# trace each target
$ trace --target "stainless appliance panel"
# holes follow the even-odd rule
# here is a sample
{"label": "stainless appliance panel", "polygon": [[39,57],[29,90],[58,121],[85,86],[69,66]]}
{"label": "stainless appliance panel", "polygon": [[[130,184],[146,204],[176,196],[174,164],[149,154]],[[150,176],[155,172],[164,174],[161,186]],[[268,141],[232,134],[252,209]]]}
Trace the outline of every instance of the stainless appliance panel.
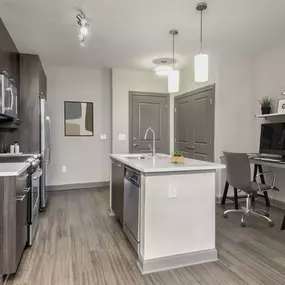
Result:
{"label": "stainless appliance panel", "polygon": [[139,212],[140,190],[140,174],[128,168],[126,168],[124,183],[124,204],[123,225],[123,229],[126,235],[136,251],[138,250],[138,243],[140,242],[139,231]]}
{"label": "stainless appliance panel", "polygon": [[0,76],[0,116],[8,118],[18,118],[18,102],[17,89],[15,85],[9,80],[8,76],[7,76],[3,74],[1,75]]}
{"label": "stainless appliance panel", "polygon": [[40,196],[40,209],[43,210],[46,208],[48,201],[47,185],[48,173],[48,164],[50,164],[52,155],[51,153],[52,149],[51,144],[51,120],[49,114],[46,100],[43,98],[40,99],[41,119],[41,151],[42,159],[41,163],[42,171],[43,171],[41,179]]}
{"label": "stainless appliance panel", "polygon": [[42,175],[42,169],[38,166],[34,171],[31,176],[31,191],[30,204],[31,204],[29,208],[30,214],[29,226],[28,235],[28,244],[31,246],[33,242],[35,236],[39,221],[39,213],[40,193],[40,189],[41,183],[40,183]]}

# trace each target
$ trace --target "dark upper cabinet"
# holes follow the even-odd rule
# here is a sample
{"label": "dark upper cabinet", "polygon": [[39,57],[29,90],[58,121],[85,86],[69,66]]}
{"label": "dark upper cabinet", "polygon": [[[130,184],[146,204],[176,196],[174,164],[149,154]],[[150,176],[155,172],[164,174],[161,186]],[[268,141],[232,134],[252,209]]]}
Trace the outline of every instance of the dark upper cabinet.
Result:
{"label": "dark upper cabinet", "polygon": [[6,72],[9,76],[11,80],[15,81],[15,85],[19,88],[19,54],[18,50],[4,24],[1,18],[0,19],[0,72]]}
{"label": "dark upper cabinet", "polygon": [[46,78],[40,59],[38,55],[26,54],[20,54],[20,95],[20,115],[21,125],[19,129],[20,138],[19,139],[21,147],[23,152],[28,153],[40,152],[40,109],[39,98],[43,96],[45,97],[47,96],[46,85]]}
{"label": "dark upper cabinet", "polygon": [[47,81],[45,73],[43,67],[41,63],[38,64],[40,64],[39,69],[39,87],[40,95],[46,98],[47,100]]}

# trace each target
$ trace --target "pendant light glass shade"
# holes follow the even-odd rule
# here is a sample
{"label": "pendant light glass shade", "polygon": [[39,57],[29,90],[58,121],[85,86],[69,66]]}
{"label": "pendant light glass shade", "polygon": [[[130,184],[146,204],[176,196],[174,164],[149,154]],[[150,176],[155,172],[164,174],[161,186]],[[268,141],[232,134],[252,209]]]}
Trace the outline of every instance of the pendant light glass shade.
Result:
{"label": "pendant light glass shade", "polygon": [[156,67],[155,67],[154,71],[157,76],[168,76],[169,72],[172,71],[172,67],[168,65],[160,65]]}
{"label": "pendant light glass shade", "polygon": [[200,37],[200,53],[194,57],[194,72],[195,82],[208,82],[209,64],[208,55],[203,53],[203,13],[207,8],[207,3],[203,2],[197,4],[196,9],[198,11],[201,13],[201,18]]}
{"label": "pendant light glass shade", "polygon": [[168,77],[168,92],[170,93],[174,93],[179,92],[179,88],[180,74],[179,70],[173,70],[169,72]]}
{"label": "pendant light glass shade", "polygon": [[201,54],[196,55],[194,61],[195,80],[195,82],[207,82],[208,80],[208,76],[209,72],[208,68],[209,66],[209,62],[208,55],[203,53],[199,53]]}

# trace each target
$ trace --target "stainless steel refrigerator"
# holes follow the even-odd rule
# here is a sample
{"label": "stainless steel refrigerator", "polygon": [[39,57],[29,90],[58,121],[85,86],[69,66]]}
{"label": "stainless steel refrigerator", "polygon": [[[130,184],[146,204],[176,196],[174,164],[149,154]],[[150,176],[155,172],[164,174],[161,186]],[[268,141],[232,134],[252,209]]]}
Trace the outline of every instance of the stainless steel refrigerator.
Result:
{"label": "stainless steel refrigerator", "polygon": [[45,98],[41,98],[40,100],[41,128],[41,167],[43,172],[41,180],[40,195],[40,208],[42,212],[47,206],[48,202],[47,184],[48,174],[48,165],[50,164],[52,155],[51,134],[51,120],[48,109],[47,104],[47,102]]}

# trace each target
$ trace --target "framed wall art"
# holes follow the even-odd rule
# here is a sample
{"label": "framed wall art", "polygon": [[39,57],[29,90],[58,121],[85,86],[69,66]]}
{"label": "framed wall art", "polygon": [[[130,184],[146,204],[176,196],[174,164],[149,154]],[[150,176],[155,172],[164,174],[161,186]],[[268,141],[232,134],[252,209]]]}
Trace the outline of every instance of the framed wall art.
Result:
{"label": "framed wall art", "polygon": [[94,136],[93,117],[93,102],[65,101],[64,104],[64,128],[65,136]]}
{"label": "framed wall art", "polygon": [[280,99],[278,100],[277,113],[285,114],[285,97],[284,99]]}

